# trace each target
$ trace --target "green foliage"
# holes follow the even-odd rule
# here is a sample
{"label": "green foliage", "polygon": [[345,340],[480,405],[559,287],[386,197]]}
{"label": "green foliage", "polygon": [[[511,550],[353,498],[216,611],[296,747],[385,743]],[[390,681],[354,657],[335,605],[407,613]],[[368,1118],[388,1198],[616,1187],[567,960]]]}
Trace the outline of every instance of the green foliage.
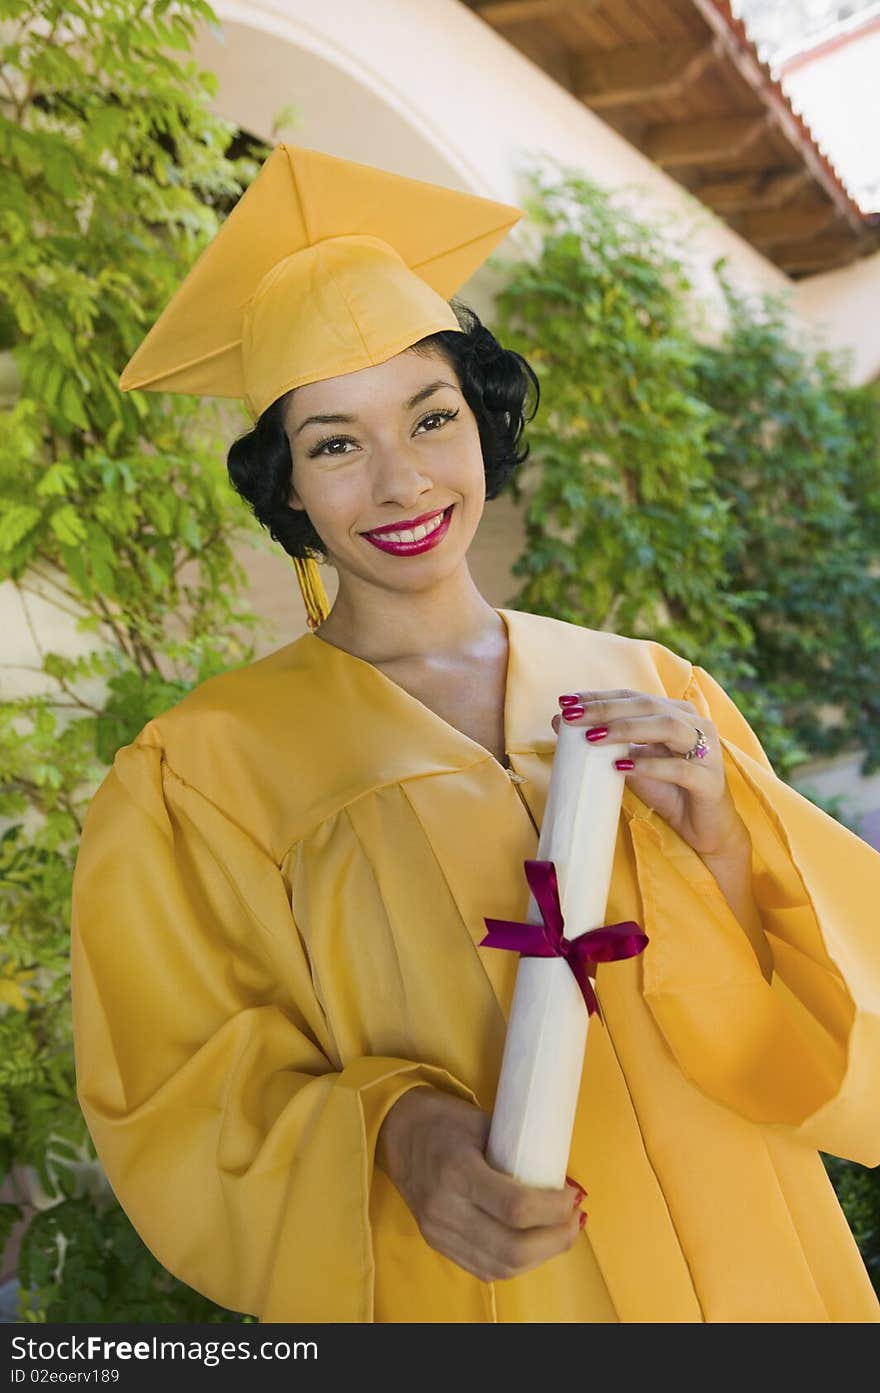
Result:
{"label": "green foliage", "polygon": [[[710,440],[716,488],[731,509],[725,556],[731,589],[747,598],[743,613],[753,631],[750,658],[763,688],[781,715],[795,745],[817,755],[832,755],[852,747],[864,750],[863,773],[880,768],[880,404],[873,393],[847,385],[843,361],[817,346],[803,344],[781,298],[766,296],[756,305],[736,294],[718,265],[729,315],[727,332],[719,346],[703,350],[698,376],[701,393],[717,412]],[[834,708],[829,721],[823,707]]]}
{"label": "green foliage", "polygon": [[870,1169],[824,1154],[822,1158],[857,1244],[864,1259],[869,1276],[876,1291],[880,1294],[880,1188],[877,1169]]}
{"label": "green foliage", "polygon": [[[215,22],[204,0],[3,0],[2,84],[0,84],[0,348],[12,351],[21,391],[0,415],[0,579],[16,587],[26,614],[37,596],[76,622],[90,651],[76,657],[40,650],[31,695],[11,697],[0,707],[0,1175],[27,1176],[37,1216],[30,1218],[22,1250],[25,1319],[79,1320],[93,1318],[171,1320],[228,1318],[160,1269],[111,1199],[102,1208],[89,1195],[89,1175],[97,1169],[75,1093],[69,994],[70,883],[84,812],[97,783],[120,747],[152,718],[213,673],[250,660],[253,648],[232,637],[257,621],[238,599],[246,578],[233,547],[246,533],[257,542],[259,533],[226,479],[223,442],[231,435],[207,400],[134,392],[121,394],[116,379],[148,328],[258,166],[259,146],[232,158],[244,143],[233,127],[211,114],[212,76],[185,58],[197,20]],[[20,1206],[0,1208],[0,1238],[5,1242],[18,1214],[33,1215],[34,1206],[24,1193]]]}
{"label": "green foliage", "polygon": [[[525,505],[527,548],[513,570],[526,578],[513,603],[571,621],[657,639],[676,649],[694,648],[717,669],[723,654],[747,644],[750,632],[739,616],[740,600],[723,594],[727,507],[713,486],[709,441],[717,417],[697,391],[700,350],[686,317],[688,282],[683,268],[663,250],[658,232],[639,223],[614,197],[580,176],[565,173],[554,182],[536,172],[527,209],[544,236],[539,256],[507,267],[507,281],[496,302],[497,333],[534,365],[541,379],[541,410],[528,431],[537,473]],[[514,481],[513,494],[519,502],[522,488]]]}
{"label": "green foliage", "polygon": [[146,1249],[123,1211],[114,1203],[96,1203],[90,1198],[69,1198],[39,1213],[29,1226],[19,1256],[18,1273],[22,1294],[22,1318],[42,1322],[84,1322],[251,1323],[255,1318],[225,1311],[170,1275]]}

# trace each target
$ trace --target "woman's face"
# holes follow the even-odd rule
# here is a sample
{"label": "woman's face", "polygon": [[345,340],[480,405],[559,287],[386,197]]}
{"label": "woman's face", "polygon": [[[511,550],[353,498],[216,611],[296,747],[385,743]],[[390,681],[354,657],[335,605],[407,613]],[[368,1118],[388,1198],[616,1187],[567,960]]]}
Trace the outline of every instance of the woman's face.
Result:
{"label": "woman's face", "polygon": [[[294,389],[287,403],[284,418],[293,463],[290,506],[306,510],[343,585],[347,573],[384,587],[420,590],[446,578],[461,564],[479,523],[485,500],[485,475],[477,422],[462,393],[455,370],[442,356],[406,350],[384,363]],[[375,528],[397,526],[452,508],[434,546],[401,554],[377,548],[365,534]],[[437,519],[429,516],[424,523],[430,527]]]}

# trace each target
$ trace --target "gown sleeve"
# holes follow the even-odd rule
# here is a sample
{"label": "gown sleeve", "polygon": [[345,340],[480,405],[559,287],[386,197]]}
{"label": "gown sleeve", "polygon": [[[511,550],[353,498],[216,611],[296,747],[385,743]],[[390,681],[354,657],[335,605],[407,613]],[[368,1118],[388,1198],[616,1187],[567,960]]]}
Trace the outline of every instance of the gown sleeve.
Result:
{"label": "gown sleeve", "polygon": [[71,966],[77,1097],[101,1162],[117,1198],[149,1249],[170,1272],[223,1307],[271,1321],[371,1321],[373,1260],[368,1208],[377,1133],[390,1106],[411,1086],[437,1085],[475,1103],[474,1094],[443,1069],[397,1058],[368,1057],[339,1062],[316,994],[282,874],[272,858],[248,833],[169,769],[156,735],[148,725],[134,744],[122,748],[87,810],[73,882]]}
{"label": "gown sleeve", "polygon": [[735,917],[707,865],[661,818],[648,809],[630,823],[649,944],[643,958],[645,1002],[681,1068],[706,1094],[757,1123],[781,1125],[814,1148],[871,1166],[880,1163],[880,942],[876,919],[880,895],[880,854],[778,777],[746,719],[713,677],[697,665],[682,696],[713,721],[720,736],[729,788],[751,836],[754,894],[773,968],[762,972],[760,956]]}

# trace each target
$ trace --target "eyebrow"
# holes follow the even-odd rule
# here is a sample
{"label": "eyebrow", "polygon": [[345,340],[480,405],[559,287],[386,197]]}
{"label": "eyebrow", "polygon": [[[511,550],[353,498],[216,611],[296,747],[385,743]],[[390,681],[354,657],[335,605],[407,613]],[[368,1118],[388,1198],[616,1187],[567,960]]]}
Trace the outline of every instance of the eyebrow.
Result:
{"label": "eyebrow", "polygon": [[[306,426],[312,423],[328,424],[335,423],[352,423],[358,420],[357,416],[338,413],[315,415],[306,418],[295,430],[294,435],[298,435]],[[410,410],[440,389],[445,387],[457,390],[452,384],[444,380],[438,380],[423,387],[404,403],[404,410]]]}

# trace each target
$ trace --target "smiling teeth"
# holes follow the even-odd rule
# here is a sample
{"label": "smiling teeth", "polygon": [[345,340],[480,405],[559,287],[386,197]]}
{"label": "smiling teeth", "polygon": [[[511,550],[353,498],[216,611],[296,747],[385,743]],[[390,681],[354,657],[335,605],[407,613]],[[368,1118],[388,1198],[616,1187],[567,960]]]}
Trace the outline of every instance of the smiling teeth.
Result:
{"label": "smiling teeth", "polygon": [[387,540],[395,542],[415,542],[437,530],[443,521],[444,515],[442,511],[432,522],[421,525],[415,529],[398,532],[388,532],[381,534],[379,540]]}

